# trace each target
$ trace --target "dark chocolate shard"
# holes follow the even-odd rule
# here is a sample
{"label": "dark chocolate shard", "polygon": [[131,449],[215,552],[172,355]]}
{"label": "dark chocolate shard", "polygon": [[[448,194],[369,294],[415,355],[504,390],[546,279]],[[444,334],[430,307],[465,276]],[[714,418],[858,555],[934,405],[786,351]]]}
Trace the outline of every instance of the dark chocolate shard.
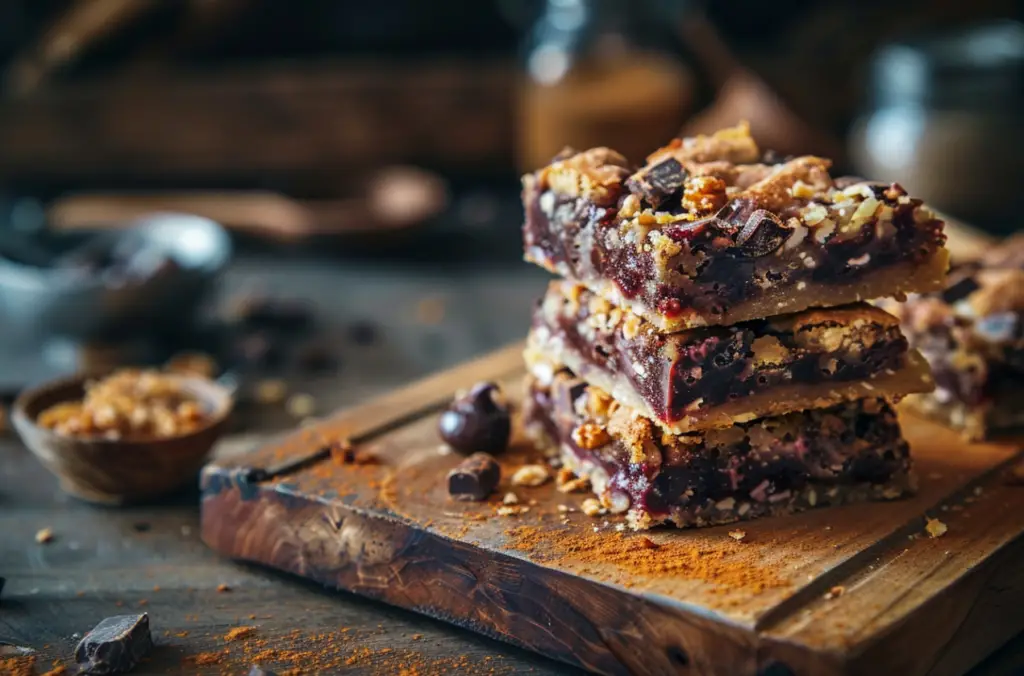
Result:
{"label": "dark chocolate shard", "polygon": [[981,287],[978,283],[972,276],[964,276],[942,292],[942,297],[945,302],[949,304],[953,304],[968,297],[968,296]]}
{"label": "dark chocolate shard", "polygon": [[258,665],[253,665],[248,673],[248,676],[277,676],[275,672],[262,667]]}
{"label": "dark chocolate shard", "polygon": [[475,453],[467,458],[448,474],[448,490],[451,497],[458,500],[484,500],[494,491],[500,480],[500,467],[493,457],[485,453]]}
{"label": "dark chocolate shard", "polygon": [[682,188],[688,175],[680,162],[672,157],[654,166],[643,168],[627,180],[626,186],[632,193],[645,200],[654,207],[658,207],[670,197]]}
{"label": "dark chocolate shard", "polygon": [[75,651],[75,657],[80,667],[80,673],[91,674],[111,674],[128,672],[137,665],[153,645],[148,614],[144,613],[137,615],[125,615],[109,617],[103,620],[82,638]]}
{"label": "dark chocolate shard", "polygon": [[788,230],[776,216],[767,210],[758,210],[751,214],[743,228],[737,236],[736,243],[740,250],[747,256],[754,257],[769,255],[778,249],[789,235]]}

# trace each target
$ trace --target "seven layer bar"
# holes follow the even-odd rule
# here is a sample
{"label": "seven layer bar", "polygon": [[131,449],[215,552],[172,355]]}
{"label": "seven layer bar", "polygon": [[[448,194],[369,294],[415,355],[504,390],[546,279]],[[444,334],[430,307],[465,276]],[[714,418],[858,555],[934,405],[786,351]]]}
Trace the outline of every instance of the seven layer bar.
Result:
{"label": "seven layer bar", "polygon": [[549,166],[524,178],[525,257],[570,280],[552,284],[535,315],[526,356],[531,370],[527,428],[570,469],[588,478],[608,511],[627,512],[634,529],[670,521],[680,526],[707,525],[826,504],[900,496],[911,488],[909,452],[886,400],[933,388],[928,368],[917,351],[910,351],[894,317],[859,300],[941,288],[948,262],[941,222],[898,186],[831,179],[826,159],[806,157],[778,162],[762,158],[744,126],[707,137],[678,141],[650,156],[647,165],[631,176],[624,159],[608,149],[563,153]]}

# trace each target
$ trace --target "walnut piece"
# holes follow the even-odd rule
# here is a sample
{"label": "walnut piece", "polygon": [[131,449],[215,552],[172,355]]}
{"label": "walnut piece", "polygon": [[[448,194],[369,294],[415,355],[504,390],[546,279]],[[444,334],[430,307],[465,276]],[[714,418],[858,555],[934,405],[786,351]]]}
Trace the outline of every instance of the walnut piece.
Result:
{"label": "walnut piece", "polygon": [[597,449],[607,444],[611,441],[611,437],[604,428],[594,423],[586,422],[576,427],[572,433],[572,439],[574,443],[582,449],[589,450]]}
{"label": "walnut piece", "polygon": [[575,154],[565,159],[556,161],[540,171],[540,182],[555,192],[564,196],[585,198],[600,206],[609,206],[616,202],[622,190],[622,185],[629,174],[628,163],[622,155],[608,148],[600,147]]}
{"label": "walnut piece", "polygon": [[543,465],[535,464],[521,466],[512,476],[511,481],[512,485],[517,486],[521,486],[534,487],[539,486],[546,482],[550,477],[549,470]]}

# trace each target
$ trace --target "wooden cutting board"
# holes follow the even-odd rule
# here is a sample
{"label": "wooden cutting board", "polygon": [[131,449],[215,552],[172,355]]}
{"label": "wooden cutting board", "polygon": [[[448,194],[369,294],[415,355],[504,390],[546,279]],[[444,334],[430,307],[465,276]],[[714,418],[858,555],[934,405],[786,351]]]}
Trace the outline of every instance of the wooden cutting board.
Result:
{"label": "wooden cutting board", "polygon": [[[586,495],[558,493],[551,482],[536,488],[510,487],[506,477],[533,452],[520,438],[503,458],[503,486],[489,503],[454,503],[446,497],[444,476],[460,457],[441,453],[435,418],[456,390],[483,379],[497,380],[518,396],[522,370],[519,344],[423,381],[299,431],[281,443],[208,466],[203,472],[202,533],[207,544],[225,555],[262,564],[441,619],[602,674],[935,674],[962,674],[1024,628],[1024,489],[1013,480],[1022,453],[1015,445],[967,444],[940,426],[904,416],[903,425],[917,461],[921,489],[914,499],[827,509],[738,525],[689,531],[660,530],[639,535],[617,529],[619,517],[587,517],[577,509]],[[341,465],[319,449],[337,437],[347,437],[380,460],[378,464]],[[529,511],[514,517],[495,514],[507,490],[513,490]],[[925,532],[926,517],[939,520],[948,530],[934,539]],[[741,542],[728,535],[743,530]]]}

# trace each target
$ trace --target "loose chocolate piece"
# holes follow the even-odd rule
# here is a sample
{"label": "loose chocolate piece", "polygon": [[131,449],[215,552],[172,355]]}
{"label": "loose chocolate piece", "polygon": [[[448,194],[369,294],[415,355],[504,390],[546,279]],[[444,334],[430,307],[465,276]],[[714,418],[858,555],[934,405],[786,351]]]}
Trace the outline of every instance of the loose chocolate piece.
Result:
{"label": "loose chocolate piece", "polygon": [[125,615],[109,617],[103,620],[82,638],[76,649],[75,656],[80,666],[80,673],[93,674],[109,674],[129,672],[152,647],[152,641],[148,614],[144,613],[139,615]]}
{"label": "loose chocolate piece", "polygon": [[653,206],[657,207],[682,188],[688,174],[679,161],[672,157],[652,167],[639,171],[627,180],[626,186],[632,193],[645,200]]}
{"label": "loose chocolate piece", "polygon": [[497,486],[500,480],[500,467],[493,457],[485,453],[475,453],[461,462],[457,467],[448,473],[448,490],[451,497],[458,500],[485,500]]}
{"label": "loose chocolate piece", "polygon": [[511,430],[510,412],[502,397],[501,389],[493,382],[484,382],[476,384],[465,396],[455,399],[446,411],[439,417],[439,433],[442,439],[457,451],[467,455],[474,452],[499,453],[506,449],[509,441]]}
{"label": "loose chocolate piece", "polygon": [[275,672],[264,668],[258,665],[253,665],[248,673],[248,676],[277,676]]}

